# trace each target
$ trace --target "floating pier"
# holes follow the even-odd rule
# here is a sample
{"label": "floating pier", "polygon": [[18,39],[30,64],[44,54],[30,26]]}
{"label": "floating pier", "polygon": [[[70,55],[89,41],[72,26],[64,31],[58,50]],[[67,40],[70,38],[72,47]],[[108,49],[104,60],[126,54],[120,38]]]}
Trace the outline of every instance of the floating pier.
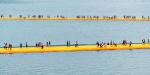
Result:
{"label": "floating pier", "polygon": [[108,45],[101,47],[96,46],[98,45],[80,45],[76,47],[74,46],[68,46],[70,47],[66,46],[47,46],[49,47],[45,46],[44,45],[43,49],[40,47],[29,47],[25,48],[27,47],[17,48],[13,48],[11,49],[7,48],[9,49],[0,48],[0,53],[2,54],[6,54],[21,53],[39,53],[43,52],[41,53],[46,52],[69,52],[84,51],[97,51],[112,50],[130,50],[145,49],[150,49],[150,44],[131,44],[133,45],[127,44],[125,45],[119,44],[115,45]]}
{"label": "floating pier", "polygon": [[73,18],[69,17],[71,18],[0,18],[0,20],[93,20],[97,21],[104,20],[109,21],[107,20],[118,21],[150,21],[150,19],[148,18],[134,18],[136,19],[128,18]]}
{"label": "floating pier", "polygon": [[46,15],[48,16],[40,15],[31,15],[25,16],[21,15],[15,16],[9,15],[5,16],[7,15],[0,15],[0,20],[98,20],[96,21],[102,20],[106,20],[121,21],[119,20],[124,21],[150,21],[150,16],[144,16],[138,17],[140,16],[136,17],[138,16],[123,16],[121,17],[122,16],[117,17],[116,15],[110,16],[81,16],[69,17],[60,15],[52,16]]}

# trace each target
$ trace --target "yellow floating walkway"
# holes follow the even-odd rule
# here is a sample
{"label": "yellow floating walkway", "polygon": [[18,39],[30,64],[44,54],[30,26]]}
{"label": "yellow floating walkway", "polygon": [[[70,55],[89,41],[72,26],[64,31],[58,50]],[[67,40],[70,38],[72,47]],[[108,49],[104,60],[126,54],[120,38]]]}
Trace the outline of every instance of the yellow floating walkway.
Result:
{"label": "yellow floating walkway", "polygon": [[12,48],[11,50],[9,49],[0,48],[0,52],[1,54],[5,54],[20,53],[31,53],[46,52],[67,52],[82,51],[94,51],[109,50],[124,50],[139,49],[150,49],[150,44],[132,44],[132,46],[129,46],[129,44],[125,45],[122,45],[120,44],[116,46],[112,45],[108,45],[104,47],[98,47],[95,45],[84,45],[76,47],[74,46],[66,47],[68,46],[56,46],[44,47],[42,50],[41,47],[32,47],[24,48],[26,47],[20,48]]}
{"label": "yellow floating walkway", "polygon": [[113,20],[116,21],[114,20],[118,21],[116,20],[120,21],[118,20],[125,21],[150,21],[150,18],[70,18],[72,17],[68,18],[23,18],[13,17],[11,18],[0,18],[0,20]]}

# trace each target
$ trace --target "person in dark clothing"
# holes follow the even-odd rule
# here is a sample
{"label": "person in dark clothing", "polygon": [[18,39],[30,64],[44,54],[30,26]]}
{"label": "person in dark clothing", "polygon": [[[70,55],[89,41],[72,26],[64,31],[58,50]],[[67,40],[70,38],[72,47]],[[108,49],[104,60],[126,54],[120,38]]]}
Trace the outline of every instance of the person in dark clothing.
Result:
{"label": "person in dark clothing", "polygon": [[123,40],[122,44],[125,45],[127,44],[127,41],[125,40]]}
{"label": "person in dark clothing", "polygon": [[51,45],[51,41],[49,41],[49,47]]}
{"label": "person in dark clothing", "polygon": [[27,41],[26,43],[26,49],[28,46]]}
{"label": "person in dark clothing", "polygon": [[8,47],[7,43],[4,43],[4,49],[6,49],[6,51]]}
{"label": "person in dark clothing", "polygon": [[36,43],[35,46],[38,47],[38,43]]}
{"label": "person in dark clothing", "polygon": [[110,44],[111,45],[113,45],[113,41],[111,39]]}
{"label": "person in dark clothing", "polygon": [[108,42],[107,45],[110,45]]}
{"label": "person in dark clothing", "polygon": [[20,47],[21,49],[23,45],[21,44],[23,43],[20,43]]}
{"label": "person in dark clothing", "polygon": [[41,48],[42,49],[44,49],[44,45],[42,43]]}
{"label": "person in dark clothing", "polygon": [[67,41],[67,48],[69,45],[69,41]]}
{"label": "person in dark clothing", "polygon": [[96,44],[98,48],[100,45],[98,41],[97,42]]}
{"label": "person in dark clothing", "polygon": [[78,41],[76,41],[75,46],[76,47],[78,47]]}
{"label": "person in dark clothing", "polygon": [[129,45],[131,48],[132,42],[132,41],[130,41]]}
{"label": "person in dark clothing", "polygon": [[101,43],[98,45],[102,48],[103,47],[103,43]]}
{"label": "person in dark clothing", "polygon": [[10,51],[12,48],[12,44],[9,44]]}
{"label": "person in dark clothing", "polygon": [[145,44],[145,39],[142,39],[142,43]]}

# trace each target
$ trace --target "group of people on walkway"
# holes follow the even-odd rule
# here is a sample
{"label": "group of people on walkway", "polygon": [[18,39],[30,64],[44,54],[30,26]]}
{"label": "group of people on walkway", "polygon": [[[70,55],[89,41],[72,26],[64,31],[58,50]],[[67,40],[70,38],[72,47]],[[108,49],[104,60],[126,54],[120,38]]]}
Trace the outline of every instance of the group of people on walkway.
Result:
{"label": "group of people on walkway", "polygon": [[[129,41],[129,43],[127,40],[123,40],[122,43],[119,43],[118,44],[114,42],[114,41],[111,40],[109,43],[102,42],[98,42],[98,40],[96,43],[97,47],[102,47],[100,48],[104,47],[108,46],[108,45],[117,47],[117,45],[120,44],[124,45],[124,46],[128,44],[130,47],[131,47],[133,43],[131,42],[133,41]],[[150,44],[150,40],[148,39],[147,38],[147,43],[145,39],[142,39],[142,44],[146,44],[146,43]]]}
{"label": "group of people on walkway", "polygon": [[6,49],[7,51],[7,49],[11,50],[12,48],[12,44],[8,43],[4,43],[4,49]]}
{"label": "group of people on walkway", "polygon": [[[62,18],[60,19],[69,18],[63,15],[58,15],[54,16],[46,15],[48,16],[44,15],[28,15],[26,16],[22,15],[18,15],[19,18],[25,18],[23,19],[30,18],[40,18],[38,19],[45,18]],[[78,18],[86,19],[84,18],[93,19],[97,19],[101,18],[106,19],[115,19],[118,17],[116,15],[108,16],[98,16],[94,15],[90,16],[92,15],[85,16],[77,15],[76,18],[80,19]],[[137,16],[123,15],[123,18],[126,19],[136,19],[137,17]],[[13,16],[14,15],[10,14],[7,16],[2,14],[1,13],[0,18],[10,17],[8,18],[13,18]],[[150,16],[141,16],[142,19],[150,19]],[[15,15],[14,17],[16,17]]]}
{"label": "group of people on walkway", "polygon": [[[46,45],[47,47],[51,46],[51,41],[47,41],[46,44],[45,44],[41,42],[39,42],[35,43],[35,46],[32,46],[28,45],[27,41],[24,46],[23,43],[20,43],[19,47],[21,48],[26,47],[26,48],[29,47],[41,47],[42,50]],[[69,41],[67,41],[66,44],[67,47],[75,45],[73,46],[78,47],[79,46],[78,41],[75,41],[75,44],[71,44],[71,42]],[[4,49],[10,49],[11,50],[13,46],[11,45],[13,44],[4,43],[4,47],[3,45]]]}
{"label": "group of people on walkway", "polygon": [[76,43],[71,45],[71,42],[69,41],[67,41],[66,44],[67,47],[71,46],[75,45],[73,46],[78,47],[79,46],[78,41],[76,41],[74,42]]}
{"label": "group of people on walkway", "polygon": [[100,48],[105,47],[108,45],[112,45],[111,46],[113,45],[117,47],[117,43],[115,43],[115,42],[111,40],[111,41],[107,43],[103,42],[99,42],[97,41],[96,43],[97,47],[102,47]]}
{"label": "group of people on walkway", "polygon": [[[118,17],[115,15],[111,16],[101,16],[103,17],[97,16],[76,16],[76,18],[80,18],[84,19],[88,18],[89,19],[100,19],[98,18],[107,19],[116,19]],[[124,14],[123,19],[136,19],[138,17],[136,16],[125,15]],[[150,19],[150,16],[141,16],[142,19]],[[121,18],[121,17],[120,16],[120,18]]]}
{"label": "group of people on walkway", "polygon": [[[60,15],[53,16],[47,15],[48,16],[40,15],[29,15],[25,16],[21,15],[18,15],[19,18],[25,18],[23,19],[30,18],[40,18],[38,19],[43,18],[68,18],[66,16]],[[13,18],[13,16],[14,15],[10,14],[7,16],[2,14],[1,13],[0,18],[10,17],[8,18]],[[16,17],[15,15],[14,17]]]}
{"label": "group of people on walkway", "polygon": [[[118,43],[115,43],[115,42],[111,40],[111,41],[107,43],[103,42],[101,42],[97,41],[96,43],[97,47],[103,48],[101,47],[107,47],[108,45],[117,47],[117,45],[119,44],[125,45],[129,44],[127,45],[132,46],[133,42],[132,44],[132,41],[127,42],[129,41],[125,40],[123,40],[122,43],[120,43],[116,44]],[[41,42],[38,42],[34,45],[36,46],[29,46],[27,42],[26,42],[24,46],[21,42],[20,45],[19,47],[21,48],[26,47],[26,48],[29,47],[41,47],[41,49],[44,49],[45,46],[49,47],[50,45],[51,47],[51,41],[47,41],[46,44],[45,44]],[[70,41],[66,41],[66,46],[68,47],[73,46],[78,47],[79,45],[78,41],[75,41],[74,45],[73,43],[72,45]],[[8,43],[4,43],[4,47],[3,45],[4,49],[6,49],[7,51],[7,49],[11,50],[13,48],[12,44]],[[149,45],[150,41],[148,38],[147,40],[143,39],[142,40],[142,44],[144,44],[148,43]]]}

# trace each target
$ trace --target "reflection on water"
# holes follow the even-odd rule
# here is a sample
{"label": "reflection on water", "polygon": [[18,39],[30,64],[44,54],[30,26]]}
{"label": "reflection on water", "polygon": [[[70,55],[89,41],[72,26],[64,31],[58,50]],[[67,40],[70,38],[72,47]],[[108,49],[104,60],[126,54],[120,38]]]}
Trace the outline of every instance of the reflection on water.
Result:
{"label": "reflection on water", "polygon": [[68,74],[75,75],[79,75],[83,74],[90,75],[92,74],[97,75],[101,74],[102,75],[118,74],[119,75],[134,74],[139,75],[144,74],[149,74],[150,64],[149,66],[150,61],[148,61],[150,56],[150,51],[148,50],[138,50],[132,51],[126,50],[124,51],[105,51],[95,52],[97,51],[89,52],[76,52],[48,53],[40,53],[26,54],[22,54],[4,55],[0,55],[1,60],[0,63],[0,71],[2,75],[24,75],[28,74],[33,75],[40,75],[42,74],[47,75],[51,74],[56,75],[64,75]]}

